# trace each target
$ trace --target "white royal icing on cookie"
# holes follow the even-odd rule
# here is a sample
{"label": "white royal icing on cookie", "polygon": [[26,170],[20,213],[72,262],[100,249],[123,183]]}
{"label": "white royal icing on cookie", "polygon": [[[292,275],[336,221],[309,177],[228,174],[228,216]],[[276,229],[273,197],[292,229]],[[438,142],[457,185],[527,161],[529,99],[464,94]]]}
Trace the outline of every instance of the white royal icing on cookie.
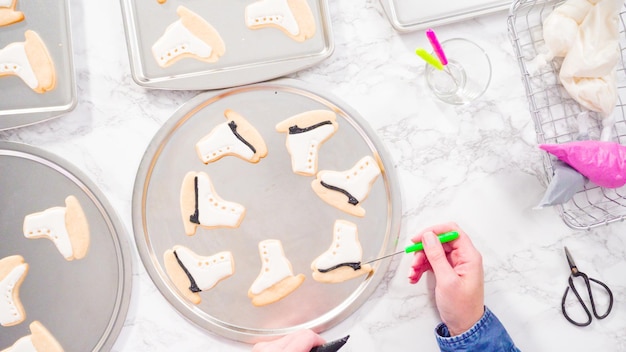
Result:
{"label": "white royal icing on cookie", "polygon": [[11,270],[7,276],[0,282],[0,325],[6,325],[21,321],[25,318],[20,312],[15,304],[13,294],[17,283],[25,273],[27,268],[27,264],[20,264]]}
{"label": "white royal icing on cookie", "polygon": [[262,263],[261,273],[252,284],[250,291],[252,294],[257,295],[284,279],[293,275],[291,264],[285,256],[283,250],[281,242],[278,240],[264,240],[259,243],[259,252],[261,257]]}
{"label": "white royal icing on cookie", "polygon": [[212,52],[212,47],[208,44],[197,37],[183,25],[182,21],[178,20],[167,27],[163,36],[156,41],[152,48],[153,54],[160,66],[165,66],[168,62],[182,54],[189,53],[193,54],[201,58],[208,58]]}
{"label": "white royal icing on cookie", "polygon": [[254,151],[241,141],[236,136],[231,129],[228,122],[218,124],[207,136],[205,136],[195,145],[204,163],[209,163],[219,158],[225,154],[236,154],[247,160],[251,160],[254,155]]}
{"label": "white royal icing on cookie", "polygon": [[321,180],[325,183],[342,189],[347,191],[359,201],[365,200],[370,191],[372,182],[381,172],[376,161],[370,156],[366,156],[357,162],[355,166],[349,170],[342,172],[326,172],[321,175]]}
{"label": "white royal icing on cookie", "polygon": [[25,336],[19,339],[11,346],[5,350],[2,351],[4,352],[38,352],[33,343],[30,335],[29,336]]}
{"label": "white royal icing on cookie", "polygon": [[326,124],[309,131],[303,133],[287,134],[287,144],[291,156],[292,164],[292,170],[295,172],[305,173],[311,175],[315,173],[316,161],[318,157],[318,151],[322,142],[329,136],[335,132],[335,127],[331,124]]}
{"label": "white royal icing on cookie", "polygon": [[197,255],[185,247],[176,247],[174,249],[178,258],[183,264],[195,281],[199,289],[204,291],[213,287],[221,280],[233,274],[233,258],[231,252],[226,251],[220,252],[214,255],[205,257]]}
{"label": "white royal icing on cookie", "polygon": [[213,193],[213,189],[211,181],[206,173],[199,173],[196,175],[198,184],[198,208],[200,225],[212,227],[217,226],[224,226],[235,227],[240,221],[246,208],[238,203],[222,200],[220,197]]}
{"label": "white royal icing on cookie", "polygon": [[38,81],[30,64],[24,48],[24,43],[13,43],[0,50],[0,73],[6,73],[15,74],[19,77],[32,89],[36,88],[38,85]]}
{"label": "white royal icing on cookie", "polygon": [[12,4],[14,0],[0,0],[0,7],[12,8],[13,6],[13,4]]}
{"label": "white royal icing on cookie", "polygon": [[4,352],[38,352],[33,343],[30,335],[29,336],[25,336],[19,339],[11,346],[5,350],[2,351]]}
{"label": "white royal icing on cookie", "polygon": [[291,34],[296,36],[299,32],[299,27],[295,18],[286,0],[261,0],[246,6],[246,23],[248,27],[266,24],[276,24],[286,29]]}
{"label": "white royal icing on cookie", "polygon": [[334,266],[344,263],[357,263],[361,262],[362,256],[362,249],[358,237],[358,233],[357,226],[353,223],[346,221],[341,221],[339,220],[335,222],[333,233],[334,233],[333,241],[330,248],[316,259],[315,264],[315,269],[328,269]]}
{"label": "white royal icing on cookie", "polygon": [[73,257],[73,251],[68,232],[65,223],[66,207],[53,207],[41,212],[27,215],[24,220],[24,236],[29,239],[34,238],[45,237],[51,239],[56,246],[59,252],[67,259]]}

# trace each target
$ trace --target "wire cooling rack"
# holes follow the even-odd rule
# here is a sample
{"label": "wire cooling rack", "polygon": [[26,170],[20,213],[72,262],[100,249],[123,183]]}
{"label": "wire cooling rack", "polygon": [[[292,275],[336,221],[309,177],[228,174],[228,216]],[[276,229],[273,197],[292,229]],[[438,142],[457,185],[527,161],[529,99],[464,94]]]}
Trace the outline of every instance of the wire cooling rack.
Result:
{"label": "wire cooling rack", "polygon": [[[565,1],[527,0],[517,0],[512,3],[508,18],[508,33],[517,57],[529,104],[529,108],[535,127],[538,143],[562,143],[575,140],[580,132],[579,122],[581,114],[587,113],[588,130],[590,139],[600,139],[602,128],[602,119],[594,112],[589,112],[572,99],[559,82],[558,74],[561,62],[556,59],[539,69],[533,60],[544,51],[545,45],[543,37],[543,23],[547,16]],[[626,219],[626,186],[615,189],[601,188],[588,181],[584,189],[580,191],[567,203],[555,207],[567,225],[575,229],[588,229]],[[619,16],[620,38],[620,60],[617,68],[618,94],[618,101],[615,111],[615,121],[611,135],[611,140],[626,145],[626,71],[624,53],[626,49],[626,10],[624,6]],[[544,168],[548,181],[552,178],[555,159],[546,152],[543,157]]]}

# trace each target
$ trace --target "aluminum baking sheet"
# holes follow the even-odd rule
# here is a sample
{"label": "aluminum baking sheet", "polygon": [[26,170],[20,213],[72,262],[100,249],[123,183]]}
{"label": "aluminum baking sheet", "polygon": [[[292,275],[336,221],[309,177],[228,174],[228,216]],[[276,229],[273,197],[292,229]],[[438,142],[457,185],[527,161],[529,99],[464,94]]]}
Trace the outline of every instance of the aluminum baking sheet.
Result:
{"label": "aluminum baking sheet", "polygon": [[[271,335],[281,335],[300,328],[311,328],[321,331],[335,324],[356,310],[374,290],[389,267],[389,259],[373,263],[375,272],[368,279],[364,276],[338,284],[323,284],[312,280],[310,265],[313,260],[327,250],[332,241],[333,224],[337,218],[354,222],[358,227],[364,262],[389,253],[396,248],[401,212],[399,192],[393,165],[384,147],[364,120],[348,106],[329,94],[307,88],[297,81],[281,80],[273,83],[264,83],[217,92],[202,93],[184,104],[159,131],[149,146],[138,170],[133,198],[133,225],[139,253],[150,276],[163,295],[182,315],[206,330],[240,341],[253,342]],[[290,116],[313,109],[335,110],[339,126],[337,132],[319,150],[319,170],[347,170],[365,155],[379,156],[385,170],[374,183],[370,195],[363,203],[367,215],[361,219],[347,214],[323,202],[311,189],[312,178],[292,173],[290,158],[285,146],[285,134],[276,132],[275,125]],[[190,171],[203,171],[209,174],[218,194],[226,200],[235,200],[246,207],[246,215],[237,229],[198,229],[194,236],[186,236],[180,212],[180,190],[184,175]],[[183,245],[202,255],[211,255],[223,250],[232,251],[235,263],[235,273],[212,289],[201,293],[202,302],[196,306],[179,294],[164,270],[163,253],[175,245]],[[206,165],[201,162],[194,149],[195,143],[215,126],[225,121],[224,109],[233,109],[248,119],[264,138],[269,154],[255,165],[231,156]],[[269,238],[280,240],[296,274],[305,274],[306,278],[300,287],[282,300],[267,306],[255,307],[247,296],[248,289],[259,273],[261,266],[257,243]]]}
{"label": "aluminum baking sheet", "polygon": [[[327,0],[307,0],[315,19],[316,31],[313,37],[302,42],[296,42],[277,29],[269,28],[251,30],[246,27],[244,19],[245,7],[256,0],[236,1],[198,0],[192,1],[168,0],[163,5],[154,0],[121,0],[133,80],[139,85],[152,88],[191,90],[200,90],[224,88],[259,82],[286,75],[311,66],[330,56],[334,49]],[[176,8],[181,5],[186,7],[210,23],[220,34],[225,44],[225,54],[212,64],[189,58],[183,59],[165,68],[160,67],[152,55],[151,47],[163,34],[166,27],[178,19]]]}
{"label": "aluminum baking sheet", "polygon": [[33,124],[60,116],[74,109],[77,103],[75,77],[73,65],[72,47],[69,5],[67,0],[18,0],[16,9],[23,12],[25,19],[20,22],[0,27],[0,49],[4,48],[11,43],[25,41],[24,33],[28,30],[34,31],[41,37],[49,52],[55,67],[56,75],[56,87],[51,91],[41,94],[34,92],[18,76],[8,76],[0,77],[0,91],[2,95],[0,102],[0,130]]}
{"label": "aluminum baking sheet", "polygon": [[435,4],[433,2],[425,0],[380,0],[390,22],[395,29],[402,32],[412,31],[434,27],[456,22],[494,12],[508,9],[511,4],[512,0],[452,0],[442,1]]}
{"label": "aluminum baking sheet", "polygon": [[[27,145],[0,141],[0,202],[1,206],[0,219],[0,258],[20,254],[29,265],[29,270],[20,290],[20,295],[26,314],[26,320],[18,325],[10,327],[0,327],[0,349],[7,348],[18,339],[29,334],[29,324],[37,319],[52,333],[66,351],[94,351],[109,350],[113,345],[125,320],[131,292],[131,259],[126,235],[112,208],[97,188],[77,169],[55,155]],[[26,239],[22,231],[23,219],[28,214],[41,211],[54,206],[64,206],[64,198],[73,194],[79,201],[89,222],[91,238],[88,254],[80,260],[66,261],[49,239]]]}

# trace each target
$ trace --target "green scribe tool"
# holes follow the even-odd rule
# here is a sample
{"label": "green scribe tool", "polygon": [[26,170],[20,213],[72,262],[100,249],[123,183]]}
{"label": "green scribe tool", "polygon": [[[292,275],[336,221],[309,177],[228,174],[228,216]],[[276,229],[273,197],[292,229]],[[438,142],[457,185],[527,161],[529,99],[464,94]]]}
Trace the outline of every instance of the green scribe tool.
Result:
{"label": "green scribe tool", "polygon": [[[423,250],[423,245],[422,241],[406,247],[404,250],[391,254],[369,261],[364,264],[367,264],[399,254],[404,253],[410,253]],[[459,236],[458,232],[452,231],[436,235],[441,243],[445,243],[450,242],[458,238]]]}

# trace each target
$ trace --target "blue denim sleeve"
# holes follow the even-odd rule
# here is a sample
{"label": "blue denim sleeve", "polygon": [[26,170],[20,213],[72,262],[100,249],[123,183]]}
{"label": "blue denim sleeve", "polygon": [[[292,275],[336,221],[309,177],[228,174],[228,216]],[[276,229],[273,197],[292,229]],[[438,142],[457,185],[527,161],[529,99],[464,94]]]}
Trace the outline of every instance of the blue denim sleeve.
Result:
{"label": "blue denim sleeve", "polygon": [[437,326],[435,330],[436,338],[441,351],[446,352],[476,351],[487,352],[518,352],[520,351],[514,344],[504,327],[495,315],[485,306],[485,312],[481,319],[467,331],[459,335],[451,337],[450,336],[447,326],[443,323]]}

